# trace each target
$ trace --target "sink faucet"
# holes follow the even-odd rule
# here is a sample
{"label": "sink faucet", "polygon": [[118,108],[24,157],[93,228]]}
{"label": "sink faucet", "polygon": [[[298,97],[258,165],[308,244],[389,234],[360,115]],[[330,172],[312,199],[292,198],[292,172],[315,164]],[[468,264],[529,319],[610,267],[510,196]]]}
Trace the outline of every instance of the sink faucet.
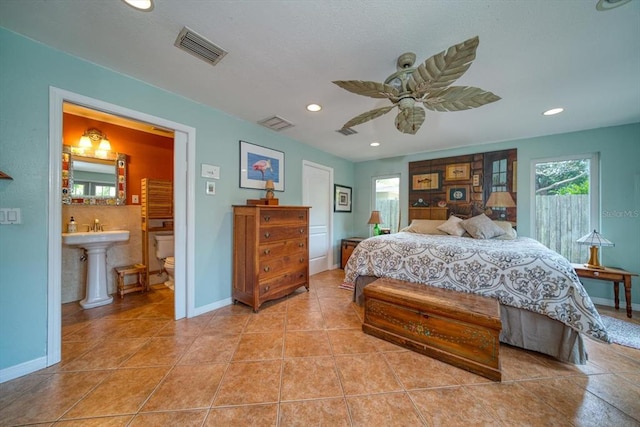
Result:
{"label": "sink faucet", "polygon": [[95,218],[97,219],[94,220],[93,231],[96,232],[102,231],[102,226],[100,224],[99,219]]}

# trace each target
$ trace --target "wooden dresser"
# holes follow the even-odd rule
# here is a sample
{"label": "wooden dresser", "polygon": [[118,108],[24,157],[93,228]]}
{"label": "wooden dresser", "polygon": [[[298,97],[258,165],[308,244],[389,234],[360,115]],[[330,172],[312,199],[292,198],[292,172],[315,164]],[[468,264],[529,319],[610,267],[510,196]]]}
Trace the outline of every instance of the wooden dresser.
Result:
{"label": "wooden dresser", "polygon": [[233,283],[232,296],[234,303],[238,301],[251,306],[256,313],[265,301],[280,298],[303,286],[309,289],[308,249],[309,207],[297,206],[278,206],[257,205],[253,206],[233,206],[234,217],[233,222]]}

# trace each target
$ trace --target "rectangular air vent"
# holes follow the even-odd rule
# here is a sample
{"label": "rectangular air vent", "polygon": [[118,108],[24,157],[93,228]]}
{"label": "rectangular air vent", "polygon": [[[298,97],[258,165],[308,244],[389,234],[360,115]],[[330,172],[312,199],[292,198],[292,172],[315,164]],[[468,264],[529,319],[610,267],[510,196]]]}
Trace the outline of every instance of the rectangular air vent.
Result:
{"label": "rectangular air vent", "polygon": [[274,116],[267,118],[260,121],[257,123],[275,131],[280,131],[287,128],[295,126],[293,124],[286,120],[278,116]]}
{"label": "rectangular air vent", "polygon": [[358,132],[351,128],[343,128],[336,131],[336,132],[340,133],[346,136],[347,136],[359,133]]}
{"label": "rectangular air vent", "polygon": [[217,46],[203,37],[197,34],[185,26],[178,36],[174,45],[211,64],[212,65],[216,65],[227,53],[225,50]]}

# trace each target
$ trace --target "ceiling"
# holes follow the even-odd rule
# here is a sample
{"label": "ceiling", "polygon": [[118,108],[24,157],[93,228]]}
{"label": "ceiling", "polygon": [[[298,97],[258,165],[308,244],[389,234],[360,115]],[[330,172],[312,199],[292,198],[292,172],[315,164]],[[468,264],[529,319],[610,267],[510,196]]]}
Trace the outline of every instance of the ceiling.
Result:
{"label": "ceiling", "polygon": [[[0,25],[45,44],[254,123],[277,114],[295,125],[279,133],[322,150],[356,162],[435,150],[640,122],[640,0],[605,11],[596,11],[597,0],[522,0],[518,1],[490,0],[353,0],[293,1],[258,0],[234,1],[156,0],[152,12],[139,12],[119,0],[88,1],[84,0],[0,0]],[[503,100],[475,109],[457,112],[427,112],[427,119],[416,135],[403,134],[394,129],[394,112],[353,128],[359,133],[347,137],[336,132],[346,121],[363,112],[390,104],[386,101],[352,94],[330,83],[334,80],[369,80],[381,82],[396,71],[396,57],[407,51],[416,52],[417,62],[476,35],[481,39],[476,58],[468,71],[455,84],[481,87],[500,96]],[[215,67],[173,46],[184,25],[229,52]],[[565,113],[545,118],[541,113],[552,107],[564,107]],[[324,106],[319,113],[306,112],[305,105],[314,102]],[[381,142],[379,147],[368,146],[373,141]]]}

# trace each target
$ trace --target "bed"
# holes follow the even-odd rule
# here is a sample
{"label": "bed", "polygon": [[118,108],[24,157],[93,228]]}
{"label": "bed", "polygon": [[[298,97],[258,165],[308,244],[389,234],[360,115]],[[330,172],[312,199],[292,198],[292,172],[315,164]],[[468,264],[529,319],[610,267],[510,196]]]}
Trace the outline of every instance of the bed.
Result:
{"label": "bed", "polygon": [[487,238],[474,232],[470,236],[465,228],[460,232],[460,220],[456,218],[458,227],[453,235],[443,231],[452,221],[430,221],[425,233],[424,220],[422,228],[412,225],[395,234],[378,236],[364,240],[354,250],[345,268],[345,285],[354,287],[354,300],[362,305],[364,286],[380,277],[385,277],[497,298],[501,306],[502,331],[500,337],[501,342],[550,355],[560,360],[578,364],[586,364],[587,358],[583,335],[605,343],[610,341],[599,314],[568,260],[531,238],[519,237],[504,224],[494,224],[506,232]]}

